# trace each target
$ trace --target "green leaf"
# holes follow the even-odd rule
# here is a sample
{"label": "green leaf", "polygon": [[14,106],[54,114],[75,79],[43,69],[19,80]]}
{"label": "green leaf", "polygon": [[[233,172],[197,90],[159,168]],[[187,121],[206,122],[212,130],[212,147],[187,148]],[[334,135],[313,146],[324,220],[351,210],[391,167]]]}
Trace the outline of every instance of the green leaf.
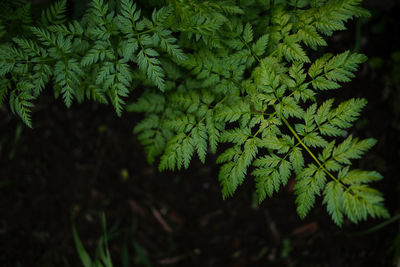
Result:
{"label": "green leaf", "polygon": [[183,51],[176,43],[176,39],[172,36],[170,31],[165,30],[161,32],[158,32],[157,36],[160,40],[160,47],[165,51],[172,57],[176,59],[179,63],[179,61],[184,62],[187,58]]}
{"label": "green leaf", "polygon": [[307,146],[316,147],[323,147],[327,145],[327,141],[325,140],[315,132],[313,132],[304,136],[304,140],[303,141]]}
{"label": "green leaf", "polygon": [[305,44],[313,49],[315,49],[319,46],[326,46],[327,44],[323,38],[319,35],[315,28],[311,25],[306,25],[297,32],[297,35],[300,40],[304,42],[304,44]]}
{"label": "green leaf", "polygon": [[330,119],[330,124],[331,124],[340,128],[347,128],[351,127],[353,122],[358,118],[362,109],[366,106],[367,102],[365,99],[351,99],[349,100],[341,103],[335,110],[331,112],[330,117],[332,117],[331,121]]}
{"label": "green leaf", "polygon": [[247,23],[245,26],[243,33],[243,38],[246,43],[251,43],[253,40],[253,32],[252,27],[250,23]]}
{"label": "green leaf", "polygon": [[268,136],[268,137],[263,139],[259,142],[260,146],[273,150],[280,150],[285,147],[287,147],[287,144],[283,141],[285,140],[280,139],[275,136]]}
{"label": "green leaf", "polygon": [[326,186],[324,192],[323,204],[326,204],[328,213],[330,214],[333,220],[339,227],[342,225],[343,221],[343,208],[344,210],[343,203],[345,198],[344,193],[343,186],[339,183],[335,181],[330,181]]}
{"label": "green leaf", "polygon": [[[13,40],[26,54],[32,57],[38,56],[41,57],[43,52],[43,51],[37,43],[31,40],[24,38],[14,37]],[[5,64],[7,64],[6,61]]]}
{"label": "green leaf", "polygon": [[0,79],[0,106],[3,105],[8,94],[9,81],[6,79]]}
{"label": "green leaf", "polygon": [[56,35],[52,33],[47,30],[37,27],[31,26],[33,27],[30,27],[31,32],[46,46],[52,46],[57,47],[57,42]]}
{"label": "green leaf", "polygon": [[297,195],[295,202],[296,204],[296,210],[301,219],[304,219],[315,203],[315,194],[316,193],[311,190],[300,190],[298,189],[295,194]]}
{"label": "green leaf", "polygon": [[287,183],[290,177],[291,173],[292,166],[290,162],[283,159],[282,159],[280,163],[279,170],[280,179],[283,186],[285,186]]}
{"label": "green leaf", "polygon": [[287,118],[291,116],[294,117],[298,118],[302,118],[302,117],[304,113],[303,109],[300,107],[293,97],[284,97],[282,101],[282,107],[283,115]]}
{"label": "green leaf", "polygon": [[121,42],[120,51],[120,55],[127,61],[133,61],[135,58],[136,60],[136,54],[135,54],[139,46],[137,39],[131,38],[124,40]]}
{"label": "green leaf", "polygon": [[272,197],[272,196],[274,192],[278,192],[280,187],[281,181],[280,182],[279,172],[275,169],[256,169],[252,174],[257,178],[255,179],[256,185],[256,191],[258,200],[258,204],[265,200],[266,196]]}
{"label": "green leaf", "polygon": [[256,191],[258,196],[258,200],[260,204],[267,196],[272,197],[273,193],[279,191],[281,185],[286,185],[290,177],[291,173],[292,166],[290,162],[280,158],[273,154],[271,156],[267,156],[263,158],[260,158],[254,161],[253,165],[258,167],[251,174],[255,176],[256,186]]}
{"label": "green leaf", "polygon": [[183,162],[183,165],[186,170],[189,167],[190,161],[192,157],[194,151],[194,147],[199,146],[198,142],[192,141],[195,140],[196,140],[197,137],[192,138],[194,139],[187,138],[184,139],[182,143]]}
{"label": "green leaf", "polygon": [[223,129],[223,125],[220,123],[216,123],[214,120],[213,114],[211,110],[209,110],[206,115],[206,125],[207,133],[209,137],[209,142],[212,153],[216,153],[217,148],[219,141],[220,143],[221,130]]}
{"label": "green leaf", "polygon": [[350,136],[343,141],[343,142],[333,149],[333,151],[332,155],[334,159],[340,163],[349,164],[351,164],[351,159],[359,159],[365,152],[371,148],[376,144],[376,140],[372,138],[367,139],[359,141],[358,140],[357,138],[353,138],[350,134]]}
{"label": "green leaf", "polygon": [[281,158],[275,154],[271,153],[272,154],[262,157],[258,158],[255,160],[253,165],[257,167],[266,167],[277,168],[278,164],[279,165]]}
{"label": "green leaf", "polygon": [[14,69],[16,61],[12,52],[14,50],[7,46],[1,46],[0,49],[0,78],[3,78],[6,74],[11,72]]}
{"label": "green leaf", "polygon": [[324,71],[324,67],[326,63],[332,56],[332,54],[325,54],[320,58],[314,61],[310,67],[308,71],[309,76],[313,79],[314,79]]}
{"label": "green leaf", "polygon": [[[255,139],[253,138],[246,141],[243,147],[243,149],[237,148],[234,150],[238,152],[233,158],[233,160],[226,163],[221,167],[219,174],[219,180],[221,184],[222,190],[222,194],[224,199],[228,197],[233,195],[237,188],[243,181],[247,173],[247,169],[252,163],[258,152]],[[228,157],[224,156],[224,160]]]}
{"label": "green leaf", "polygon": [[322,154],[320,154],[319,158],[322,162],[326,162],[331,156],[335,143],[335,141],[332,141],[324,147]]}
{"label": "green leaf", "polygon": [[160,55],[152,48],[149,48],[145,49],[141,49],[137,56],[139,68],[147,75],[161,91],[165,91],[165,83],[164,76],[165,78],[164,70],[161,68],[159,59],[156,57]]}
{"label": "green leaf", "polygon": [[186,134],[182,133],[179,133],[168,141],[164,153],[161,157],[158,169],[159,168],[160,171],[167,170],[172,170],[172,171],[176,169],[180,170],[182,166],[183,160],[182,141],[186,138]]}
{"label": "green leaf", "polygon": [[343,183],[351,185],[352,184],[362,184],[369,183],[381,180],[383,177],[382,175],[375,171],[363,171],[356,169],[357,170],[352,170],[347,173],[341,180]]}
{"label": "green leaf", "polygon": [[47,9],[42,12],[41,17],[41,21],[44,26],[63,24],[66,20],[66,0],[62,0],[53,4]]}
{"label": "green leaf", "polygon": [[77,89],[81,83],[81,79],[80,77],[84,74],[81,68],[76,59],[73,58],[66,61],[58,61],[54,67],[54,72],[56,85],[61,88],[61,92],[63,96],[64,101],[67,107],[70,107],[73,99],[76,95]]}
{"label": "green leaf", "polygon": [[383,203],[383,198],[378,191],[368,187],[364,185],[352,185],[348,190],[344,191],[343,210],[347,217],[354,223],[358,223],[359,221],[366,220],[367,216],[369,215],[374,218],[379,217],[386,218],[390,217],[388,211],[384,208]]}
{"label": "green leaf", "polygon": [[81,261],[84,267],[92,267],[93,265],[93,263],[89,255],[83,245],[81,241],[75,225],[74,223],[72,227],[74,241],[75,243],[76,248]]}
{"label": "green leaf", "polygon": [[100,61],[104,61],[106,59],[114,59],[114,55],[112,50],[111,49],[111,45],[109,42],[99,41],[87,52],[87,54],[82,58],[81,65],[84,66],[92,65]]}
{"label": "green leaf", "polygon": [[119,117],[122,115],[123,107],[125,105],[125,101],[121,98],[123,97],[127,97],[129,92],[129,91],[125,85],[119,82],[116,82],[116,83],[112,85],[108,92],[109,97],[114,107],[116,112]]}
{"label": "green leaf", "polygon": [[22,92],[17,95],[16,94],[16,90],[12,91],[9,98],[10,106],[11,110],[19,116],[26,125],[30,128],[32,128],[31,115],[31,108],[34,106],[31,101],[35,98],[29,94],[28,90],[33,88],[33,85],[27,82],[22,81],[17,84],[17,88],[22,91]]}
{"label": "green leaf", "polygon": [[313,164],[309,164],[308,167],[298,174],[296,178],[297,182],[294,188],[295,194],[297,195],[296,199],[297,211],[300,217],[303,218],[305,217],[314,205],[315,203],[316,196],[319,196],[321,192],[325,186],[326,182],[326,174],[324,170],[320,168],[318,168]]}
{"label": "green leaf", "polygon": [[266,35],[262,35],[257,41],[257,42],[252,45],[252,49],[253,53],[257,56],[259,56],[263,55],[266,50],[269,40],[269,35],[265,34]]}
{"label": "green leaf", "polygon": [[222,142],[228,142],[240,144],[244,143],[251,135],[251,132],[249,128],[235,128],[235,129],[224,131],[221,136],[220,139]]}
{"label": "green leaf", "polygon": [[311,61],[310,60],[298,42],[297,37],[295,36],[287,36],[284,40],[284,42],[279,44],[278,48],[281,54],[289,61],[297,61],[309,63]]}
{"label": "green leaf", "polygon": [[312,81],[312,85],[314,89],[323,90],[330,90],[340,88],[340,84],[332,80],[326,79],[325,77],[319,76]]}
{"label": "green leaf", "polygon": [[192,131],[192,145],[195,147],[200,160],[203,164],[205,163],[205,159],[207,151],[207,141],[208,139],[207,134],[207,130],[205,125],[203,122],[199,122],[197,127],[195,127]]}
{"label": "green leaf", "polygon": [[298,174],[303,170],[304,164],[304,159],[301,148],[295,147],[293,147],[289,157],[290,159],[290,161],[296,174]]}

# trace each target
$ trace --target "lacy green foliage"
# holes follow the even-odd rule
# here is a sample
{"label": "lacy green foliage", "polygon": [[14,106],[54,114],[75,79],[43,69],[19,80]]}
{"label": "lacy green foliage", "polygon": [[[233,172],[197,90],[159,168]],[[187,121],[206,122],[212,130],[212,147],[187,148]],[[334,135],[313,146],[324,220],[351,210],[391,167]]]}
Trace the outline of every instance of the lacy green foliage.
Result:
{"label": "lacy green foliage", "polygon": [[[110,1],[92,0],[88,10],[81,20],[65,22],[65,1],[60,1],[44,12],[38,25],[28,26],[29,34],[6,39],[0,50],[0,104],[8,97],[11,110],[19,115],[27,125],[31,125],[30,109],[34,100],[48,83],[52,85],[56,97],[61,96],[68,107],[75,101],[82,102],[85,98],[113,105],[118,115],[122,113],[128,93],[137,87],[145,87],[144,92],[136,102],[128,106],[128,110],[143,113],[145,117],[133,130],[146,149],[148,162],[153,163],[159,159],[159,170],[187,169],[195,153],[204,164],[207,153],[219,153],[217,163],[222,164],[219,176],[223,198],[231,196],[247,176],[254,177],[259,202],[277,192],[294,176],[297,182],[294,189],[298,213],[303,219],[320,197],[337,225],[341,226],[345,217],[355,223],[368,217],[389,217],[383,205],[383,196],[368,184],[382,178],[378,172],[351,169],[352,162],[375,144],[375,139],[360,140],[349,134],[348,128],[352,127],[366,103],[365,99],[353,99],[340,103],[323,97],[323,91],[341,88],[342,82],[349,82],[360,64],[366,60],[365,56],[347,51],[337,55],[327,54],[314,58],[309,52],[327,44],[325,38],[338,30],[344,30],[346,21],[355,17],[368,16],[368,12],[361,8],[359,0],[284,1],[254,0],[228,1],[168,0],[164,7],[152,10],[142,10],[130,0]],[[219,143],[227,143],[225,151],[218,151]]]}

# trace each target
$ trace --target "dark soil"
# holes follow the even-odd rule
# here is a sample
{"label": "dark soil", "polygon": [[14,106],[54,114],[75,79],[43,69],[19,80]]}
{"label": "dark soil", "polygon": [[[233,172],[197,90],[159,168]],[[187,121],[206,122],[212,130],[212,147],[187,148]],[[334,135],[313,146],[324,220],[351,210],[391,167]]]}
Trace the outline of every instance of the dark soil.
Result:
{"label": "dark soil", "polygon": [[[371,219],[356,226],[347,222],[342,228],[335,227],[320,201],[305,220],[300,220],[296,213],[291,183],[272,199],[268,199],[260,206],[255,205],[253,198],[254,184],[249,177],[232,199],[222,200],[217,177],[218,169],[213,156],[208,156],[206,166],[195,160],[187,171],[161,173],[146,163],[144,151],[131,132],[134,125],[141,117],[134,114],[125,114],[118,119],[111,108],[90,103],[76,104],[67,110],[60,100],[54,101],[49,89],[39,100],[34,115],[34,130],[27,129],[5,108],[0,110],[0,266],[8,267],[23,266],[80,266],[72,235],[73,217],[84,244],[92,256],[102,233],[98,214],[105,212],[109,227],[116,225],[117,233],[109,243],[115,266],[121,266],[120,259],[123,244],[128,244],[131,261],[136,261],[136,266],[146,266],[140,263],[145,258],[154,266],[392,266],[394,262],[392,247],[400,226],[398,221],[370,234],[354,235],[355,232],[365,230],[383,221]],[[358,163],[363,169],[378,169],[386,178],[374,185],[385,194],[386,204],[392,215],[400,212],[400,183],[398,179],[400,148],[400,72],[395,76],[400,64],[390,55],[399,50],[400,27],[397,16],[400,7],[389,0],[390,5],[381,7],[370,1],[369,6],[374,16],[361,25],[361,51],[380,64],[364,64],[355,80],[336,93],[336,98],[366,97],[369,104],[353,131],[358,137],[376,137],[380,142]],[[329,51],[338,52],[354,47],[357,25],[350,24],[350,31],[337,34],[331,41]],[[144,252],[144,256],[133,249],[133,243]]]}

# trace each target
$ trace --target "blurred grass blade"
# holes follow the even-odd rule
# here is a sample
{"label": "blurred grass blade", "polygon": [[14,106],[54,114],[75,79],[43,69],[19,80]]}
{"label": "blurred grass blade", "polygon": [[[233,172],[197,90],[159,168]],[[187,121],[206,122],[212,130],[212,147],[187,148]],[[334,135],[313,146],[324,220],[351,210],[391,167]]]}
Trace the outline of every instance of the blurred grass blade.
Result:
{"label": "blurred grass blade", "polygon": [[370,234],[377,231],[394,222],[400,219],[400,213],[396,215],[380,224],[377,225],[369,229],[362,231],[351,234],[352,235],[358,236],[359,235],[363,235]]}
{"label": "blurred grass blade", "polygon": [[92,261],[89,256],[82,243],[80,239],[74,223],[73,224],[72,226],[73,230],[73,234],[74,240],[78,254],[81,260],[84,267],[93,267],[92,265]]}
{"label": "blurred grass blade", "polygon": [[105,265],[105,267],[113,267],[111,257],[108,246],[108,238],[106,220],[105,214],[103,211],[101,214],[101,223],[103,231],[103,237],[102,237],[100,242],[99,247],[101,251],[101,258]]}
{"label": "blurred grass blade", "polygon": [[144,250],[137,242],[133,241],[133,246],[135,255],[137,256],[137,260],[135,263],[139,264],[141,266],[151,267],[152,266],[149,260],[145,251]]}
{"label": "blurred grass blade", "polygon": [[122,267],[129,267],[130,257],[129,259],[128,247],[126,243],[127,242],[124,242],[121,252],[121,257]]}

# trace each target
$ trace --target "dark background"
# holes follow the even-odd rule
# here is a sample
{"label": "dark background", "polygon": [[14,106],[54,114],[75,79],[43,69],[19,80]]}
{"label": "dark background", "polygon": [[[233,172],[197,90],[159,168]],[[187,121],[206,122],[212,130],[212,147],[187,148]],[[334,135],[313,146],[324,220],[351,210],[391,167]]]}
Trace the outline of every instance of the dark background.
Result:
{"label": "dark background", "polygon": [[[102,234],[99,215],[104,210],[109,227],[114,225],[117,233],[109,243],[115,266],[120,266],[121,250],[126,244],[133,266],[146,266],[147,261],[153,266],[393,266],[400,263],[395,254],[400,251],[399,220],[369,234],[353,235],[383,222],[379,220],[370,219],[357,225],[345,223],[341,229],[335,226],[319,200],[306,219],[300,220],[296,213],[291,183],[272,199],[268,199],[260,206],[255,205],[253,197],[254,185],[249,177],[233,197],[223,202],[217,177],[218,171],[214,156],[209,155],[205,166],[195,159],[187,171],[161,173],[146,163],[143,150],[132,133],[132,127],[141,119],[140,115],[126,113],[119,119],[111,107],[90,103],[74,104],[69,110],[47,90],[37,102],[33,116],[34,129],[27,129],[4,105],[0,110],[0,266],[81,266],[75,248],[72,235],[72,220],[73,216],[83,242],[92,255]],[[336,33],[329,41],[328,52],[341,52],[348,49],[357,49],[369,57],[369,61],[363,65],[354,80],[335,92],[335,97],[342,100],[354,97],[364,97],[370,102],[352,131],[359,137],[375,137],[379,142],[364,158],[355,164],[361,168],[378,170],[386,177],[374,186],[384,193],[387,207],[393,216],[400,213],[400,142],[400,25],[398,17],[400,4],[396,1],[365,1],[364,6],[373,13],[371,18],[347,24],[349,31]]]}

